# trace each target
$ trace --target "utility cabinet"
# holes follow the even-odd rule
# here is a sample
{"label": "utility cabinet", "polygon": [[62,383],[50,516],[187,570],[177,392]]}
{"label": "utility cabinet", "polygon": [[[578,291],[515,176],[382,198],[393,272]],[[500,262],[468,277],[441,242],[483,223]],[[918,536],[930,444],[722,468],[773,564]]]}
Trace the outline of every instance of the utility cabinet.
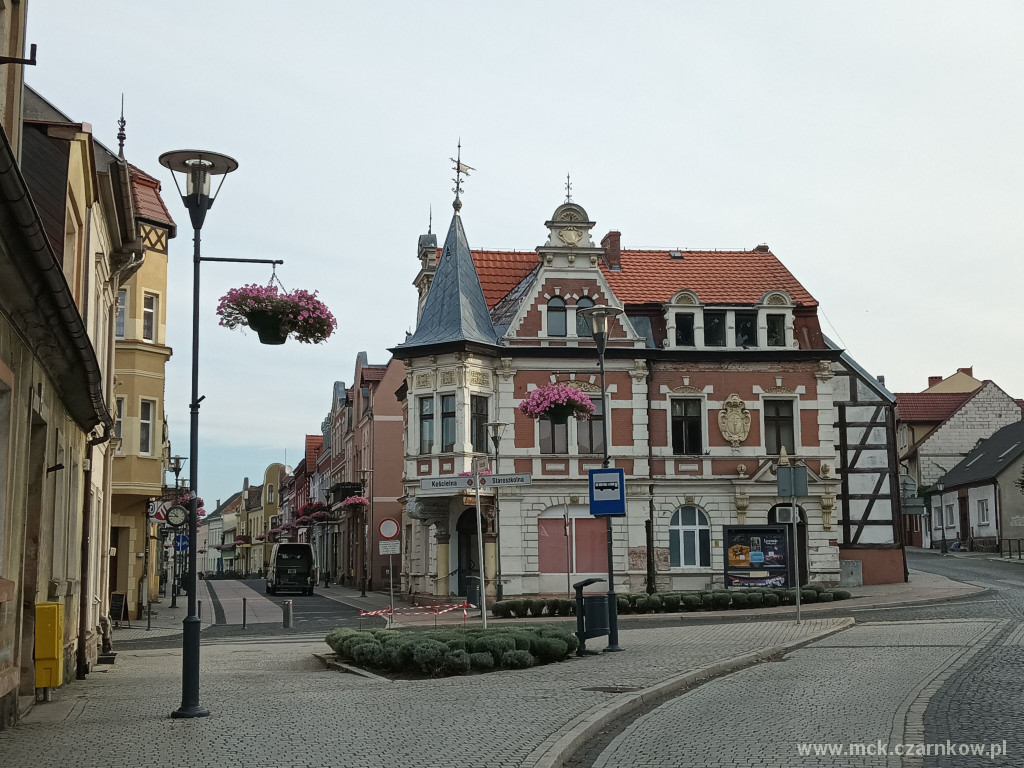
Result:
{"label": "utility cabinet", "polygon": [[58,602],[36,603],[35,642],[35,688],[48,688],[59,687],[63,680],[64,605]]}

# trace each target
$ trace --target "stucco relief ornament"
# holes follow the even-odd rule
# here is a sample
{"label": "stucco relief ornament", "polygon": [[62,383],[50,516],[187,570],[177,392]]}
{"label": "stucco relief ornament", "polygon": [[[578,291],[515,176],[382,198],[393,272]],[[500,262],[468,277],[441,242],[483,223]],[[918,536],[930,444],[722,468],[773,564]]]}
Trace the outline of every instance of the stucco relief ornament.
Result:
{"label": "stucco relief ornament", "polygon": [[580,230],[574,227],[569,227],[559,230],[558,236],[567,247],[576,247],[581,240],[582,234]]}
{"label": "stucco relief ornament", "polygon": [[724,403],[718,417],[719,426],[723,436],[734,449],[746,440],[749,432],[751,417],[743,401],[735,393],[730,395]]}

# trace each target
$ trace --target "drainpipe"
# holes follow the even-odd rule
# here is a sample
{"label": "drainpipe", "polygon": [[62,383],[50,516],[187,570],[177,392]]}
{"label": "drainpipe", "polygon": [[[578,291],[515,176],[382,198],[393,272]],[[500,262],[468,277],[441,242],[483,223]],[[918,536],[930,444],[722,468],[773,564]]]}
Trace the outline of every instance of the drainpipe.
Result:
{"label": "drainpipe", "polygon": [[656,590],[656,573],[654,551],[654,545],[655,539],[654,534],[655,512],[653,473],[653,447],[650,426],[653,399],[652,394],[653,360],[647,358],[647,403],[648,425],[648,468],[649,490],[649,517],[645,524],[646,529],[647,559],[647,594],[654,594]]}
{"label": "drainpipe", "polygon": [[87,468],[84,473],[84,497],[82,515],[81,567],[79,611],[79,626],[77,650],[76,679],[84,680],[89,671],[87,644],[91,609],[90,600],[93,591],[90,575],[91,528],[93,524],[92,513],[92,467],[94,459],[94,446],[108,441],[111,436],[110,423],[102,423],[103,432],[100,436],[87,440]]}

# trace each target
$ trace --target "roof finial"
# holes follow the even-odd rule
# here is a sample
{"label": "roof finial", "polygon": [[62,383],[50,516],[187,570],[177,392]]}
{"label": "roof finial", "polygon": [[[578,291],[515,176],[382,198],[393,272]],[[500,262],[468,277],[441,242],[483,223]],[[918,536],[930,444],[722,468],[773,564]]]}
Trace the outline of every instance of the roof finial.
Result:
{"label": "roof finial", "polygon": [[119,157],[124,159],[123,147],[126,138],[125,129],[126,122],[124,116],[124,96],[122,92],[121,107],[121,114],[118,123],[119,130],[117,136],[119,147]]}
{"label": "roof finial", "polygon": [[432,203],[429,207],[428,230],[428,234],[432,234]]}
{"label": "roof finial", "polygon": [[572,187],[569,173],[567,173],[566,182],[566,203],[572,203],[571,191]]}
{"label": "roof finial", "polygon": [[456,213],[460,212],[462,205],[460,198],[462,191],[461,183],[462,181],[461,177],[464,173],[467,177],[470,171],[475,169],[461,162],[461,139],[459,139],[458,147],[457,158],[449,158],[455,164],[453,168],[456,172],[456,176],[453,180],[455,183],[453,190],[456,196],[453,202],[453,207]]}

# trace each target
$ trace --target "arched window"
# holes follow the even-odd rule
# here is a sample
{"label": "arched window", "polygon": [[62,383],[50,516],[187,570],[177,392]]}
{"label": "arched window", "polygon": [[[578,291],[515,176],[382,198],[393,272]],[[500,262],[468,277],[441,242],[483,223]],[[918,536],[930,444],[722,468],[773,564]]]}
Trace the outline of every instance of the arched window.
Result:
{"label": "arched window", "polygon": [[576,335],[580,337],[592,337],[592,328],[589,319],[580,314],[580,310],[592,307],[594,306],[594,301],[587,297],[581,297],[576,304]]}
{"label": "arched window", "polygon": [[710,567],[711,563],[710,526],[706,514],[696,506],[683,506],[676,510],[670,521],[669,532],[670,563],[671,567]]}
{"label": "arched window", "polygon": [[563,337],[567,335],[566,314],[566,306],[565,301],[561,298],[556,296],[550,299],[547,305],[547,336],[559,336]]}

